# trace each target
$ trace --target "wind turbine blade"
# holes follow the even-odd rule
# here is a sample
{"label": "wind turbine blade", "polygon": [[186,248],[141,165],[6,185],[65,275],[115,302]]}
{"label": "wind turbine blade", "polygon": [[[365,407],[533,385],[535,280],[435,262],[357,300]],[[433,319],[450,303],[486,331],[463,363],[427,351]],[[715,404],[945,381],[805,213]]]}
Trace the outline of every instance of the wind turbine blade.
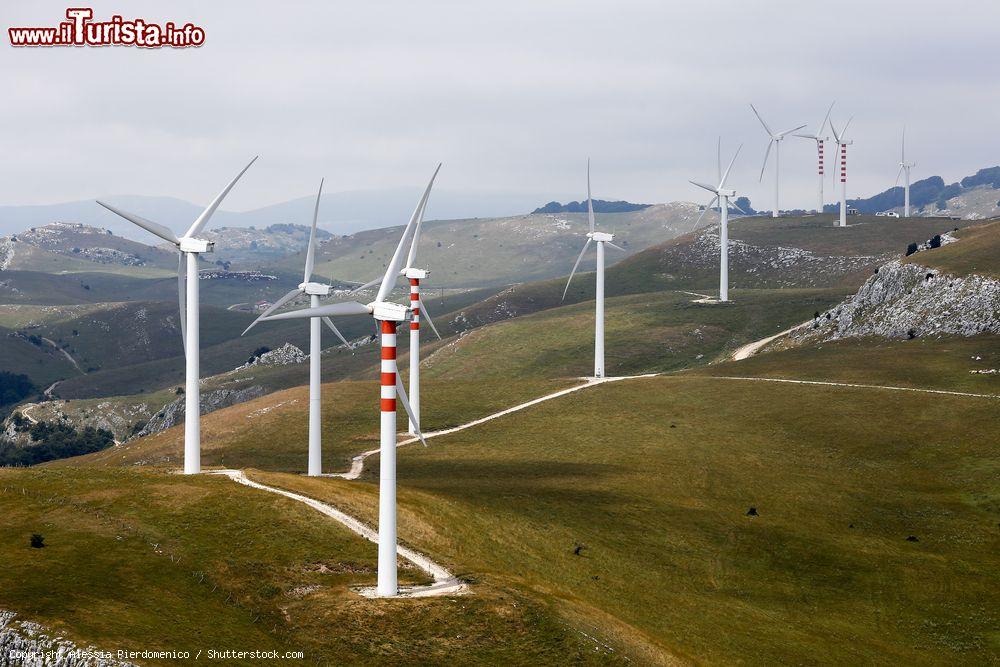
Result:
{"label": "wind turbine blade", "polygon": [[716,182],[722,182],[721,153],[721,135],[718,139],[717,148],[717,178]]}
{"label": "wind turbine blade", "polygon": [[420,425],[411,408],[409,402],[406,392],[399,374],[397,371],[396,379],[397,398],[402,405],[410,421],[414,426],[414,430],[421,443],[426,447],[428,446],[421,431]]}
{"label": "wind turbine blade", "polygon": [[706,184],[694,181],[688,181],[694,185],[710,192],[714,194],[717,192],[717,189],[713,187]]}
{"label": "wind turbine blade", "polygon": [[325,179],[321,179],[314,209],[314,213],[307,251],[303,282],[307,283],[310,282],[314,268],[315,260],[315,241],[318,219],[318,214],[323,185]]}
{"label": "wind turbine blade", "polygon": [[255,156],[231,182],[225,187],[199,216],[185,234],[186,237],[193,237],[202,231],[223,200],[243,175],[258,158],[260,156]]}
{"label": "wind turbine blade", "polygon": [[816,141],[821,140],[817,135],[800,133],[794,133],[793,136],[801,138],[810,139]]}
{"label": "wind turbine blade", "polygon": [[762,165],[759,181],[762,181],[763,174],[766,168],[767,163],[770,151],[772,146],[774,142],[774,139],[771,139],[766,150],[764,158]]}
{"label": "wind turbine blade", "polygon": [[706,213],[709,211],[714,204],[719,198],[717,194],[707,203],[701,213],[696,220],[689,233],[695,231]]}
{"label": "wind turbine blade", "polygon": [[723,188],[727,179],[736,160],[742,148],[742,144],[741,143],[737,150],[723,175],[720,180],[719,189]]}
{"label": "wind turbine blade", "polygon": [[751,108],[755,114],[765,130],[769,135],[769,136],[773,138],[774,134],[770,128],[766,123],[754,106],[753,104],[750,104]]}
{"label": "wind turbine blade", "polygon": [[428,198],[435,179],[441,166],[440,162],[436,168],[402,235],[381,282],[376,298],[377,302],[385,301],[392,289],[399,275],[404,260],[403,251],[413,234],[415,226],[424,205]]}
{"label": "wind turbine blade", "polygon": [[853,116],[851,117],[850,117],[847,123],[844,127],[841,134],[841,137],[846,137],[847,131],[848,128],[853,120]]}
{"label": "wind turbine blade", "polygon": [[420,209],[409,250],[405,265],[406,268],[413,268],[416,261],[417,249],[419,242],[428,197],[421,202]]}
{"label": "wind turbine blade", "polygon": [[186,355],[186,347],[187,343],[186,332],[186,277],[185,254],[182,252],[178,252],[178,289],[179,319],[183,345]]}
{"label": "wind turbine blade", "polygon": [[372,280],[351,290],[350,293],[353,294],[364,290],[374,286],[374,285],[379,284],[382,279],[381,277]]}
{"label": "wind turbine blade", "polygon": [[426,320],[437,337],[442,341],[442,338],[431,318],[422,299],[418,299],[419,309],[419,313],[421,320],[426,319]]}
{"label": "wind turbine blade", "polygon": [[778,136],[782,138],[790,134],[802,129],[807,126],[803,123],[802,125],[780,132]]}
{"label": "wind turbine blade", "polygon": [[371,309],[367,306],[358,302],[340,302],[342,303],[331,304],[323,306],[306,308],[268,316],[260,318],[264,321],[295,319],[303,319],[315,317],[346,316],[352,315],[371,314]]}
{"label": "wind turbine blade", "polygon": [[561,300],[564,300],[573,277],[578,267],[592,240],[589,236],[582,250],[575,263],[568,280]]}
{"label": "wind turbine blade", "polygon": [[589,228],[591,233],[595,232],[595,220],[592,202],[590,176],[590,161],[588,157],[587,172],[588,214]]}
{"label": "wind turbine blade", "polygon": [[171,230],[164,226],[134,214],[123,211],[97,199],[97,203],[108,210],[159,237],[164,240],[176,245],[179,244],[179,239]]}
{"label": "wind turbine blade", "polygon": [[902,174],[905,167],[905,165],[901,164],[897,173],[896,181],[895,182],[894,187],[898,187],[899,183],[900,177]]}
{"label": "wind turbine blade", "polygon": [[604,242],[609,246],[623,252],[627,252],[624,248],[617,245],[612,242],[608,241]]}
{"label": "wind turbine blade", "polygon": [[267,318],[272,313],[289,301],[303,293],[300,289],[296,288],[280,298],[270,306],[256,319],[247,327],[241,335],[244,335],[259,322]]}
{"label": "wind turbine blade", "polygon": [[822,123],[820,125],[816,131],[817,138],[823,134],[823,130],[829,119],[830,114],[835,104],[835,101],[830,105]]}
{"label": "wind turbine blade", "polygon": [[731,207],[735,209],[744,215],[748,215],[749,214],[738,205],[734,202],[728,202],[728,207]]}
{"label": "wind turbine blade", "polygon": [[901,153],[901,164],[905,162],[905,125],[902,130]]}
{"label": "wind turbine blade", "polygon": [[322,320],[335,334],[342,342],[345,346],[350,347],[350,345],[346,339],[332,321],[329,317],[323,317]]}

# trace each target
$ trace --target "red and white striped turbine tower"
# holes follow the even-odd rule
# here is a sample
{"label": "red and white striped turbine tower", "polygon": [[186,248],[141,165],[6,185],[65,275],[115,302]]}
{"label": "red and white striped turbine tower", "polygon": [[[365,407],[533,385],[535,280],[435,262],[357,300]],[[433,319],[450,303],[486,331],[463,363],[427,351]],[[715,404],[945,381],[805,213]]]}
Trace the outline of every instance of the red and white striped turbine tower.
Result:
{"label": "red and white striped turbine tower", "polygon": [[411,304],[401,305],[387,300],[404,265],[406,249],[413,237],[440,166],[439,164],[428,184],[403,233],[382,279],[375,300],[367,304],[351,301],[309,308],[268,316],[262,321],[369,314],[375,319],[381,338],[380,387],[380,457],[378,569],[376,593],[377,597],[392,597],[398,595],[397,558],[396,502],[397,401],[401,403],[410,420],[414,424],[417,435],[423,443],[418,417],[414,414],[399,376],[396,359],[397,342],[396,338],[397,326],[411,316]]}
{"label": "red and white striped turbine tower", "polygon": [[[847,146],[854,142],[846,139],[846,132],[853,118],[852,116],[845,125],[842,131],[839,134],[831,118],[830,123],[830,127],[835,139],[839,154],[840,188],[840,200],[839,223],[839,227],[846,227],[847,206],[846,193],[847,171]],[[837,176],[836,168],[834,171],[834,180]]]}
{"label": "red and white striped turbine tower", "polygon": [[814,133],[797,133],[795,136],[815,141],[817,149],[818,159],[819,191],[819,196],[817,213],[822,213],[824,206],[824,143],[828,138],[823,136],[823,132],[827,123],[834,104],[832,102],[823,120]]}

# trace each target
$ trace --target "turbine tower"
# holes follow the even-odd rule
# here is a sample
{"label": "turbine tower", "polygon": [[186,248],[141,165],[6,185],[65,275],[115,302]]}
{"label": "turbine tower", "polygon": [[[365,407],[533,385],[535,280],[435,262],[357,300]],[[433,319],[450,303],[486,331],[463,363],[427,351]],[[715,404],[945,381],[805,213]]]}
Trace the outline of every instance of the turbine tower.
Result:
{"label": "turbine tower", "polygon": [[[847,130],[853,118],[853,116],[845,125],[839,134],[831,118],[830,123],[830,127],[835,139],[839,154],[840,188],[840,200],[839,227],[847,227],[846,219],[847,211],[846,188],[847,174],[846,170],[847,162],[847,146],[851,145],[854,141],[846,140],[846,134]],[[838,169],[834,168],[834,178],[836,179]]]}
{"label": "turbine tower", "polygon": [[823,136],[824,129],[829,119],[834,103],[831,103],[826,115],[814,134],[804,133],[798,133],[794,136],[815,141],[817,149],[818,157],[819,193],[819,204],[816,212],[822,215],[824,207],[824,143],[829,138]]}
{"label": "turbine tower", "polygon": [[770,128],[753,105],[751,104],[751,108],[765,130],[769,137],[769,141],[762,166],[760,177],[761,182],[772,146],[775,148],[775,163],[774,172],[775,184],[774,207],[771,216],[775,218],[779,217],[780,153],[780,146],[783,139],[789,134],[796,132],[806,126],[802,125],[781,132],[775,133]]}
{"label": "turbine tower", "polygon": [[[319,477],[322,473],[322,426],[321,403],[321,319],[331,329],[344,344],[348,345],[347,340],[328,317],[323,318],[315,317],[310,320],[309,420],[307,475]],[[322,179],[316,200],[302,283],[276,301],[245,329],[243,336],[259,322],[288,302],[301,295],[308,295],[312,307],[318,307],[320,297],[329,295],[331,286],[311,281],[315,263],[316,235],[319,208],[323,185]]]}
{"label": "turbine tower", "polygon": [[896,185],[898,187],[900,175],[904,175],[904,206],[903,217],[906,218],[910,217],[910,169],[916,166],[915,162],[911,163],[907,163],[905,157],[905,126],[902,133],[901,155],[900,168],[897,174]]}
{"label": "turbine tower", "polygon": [[[409,282],[411,311],[409,359],[409,398],[411,409],[419,422],[420,416],[420,323],[424,317],[440,341],[442,339],[422,301],[420,293],[420,281],[426,278],[430,272],[425,269],[419,269],[415,265],[421,229],[426,207],[426,200],[419,211],[405,266],[400,272],[400,276],[406,278]],[[352,290],[354,294],[378,284],[381,278],[377,278]],[[411,420],[407,431],[414,436],[417,431],[416,423]]]}
{"label": "turbine tower", "polygon": [[427,200],[439,169],[439,164],[426,188],[403,233],[383,277],[375,300],[367,304],[352,301],[319,306],[267,316],[264,321],[368,314],[373,317],[381,333],[380,430],[380,455],[378,571],[376,593],[377,597],[390,597],[398,595],[397,558],[396,483],[396,410],[397,400],[401,403],[410,420],[415,424],[418,438],[426,445],[420,430],[419,419],[415,417],[397,372],[396,351],[396,327],[411,314],[411,306],[394,303],[387,300],[404,264],[404,251],[414,235],[417,222]]}
{"label": "turbine tower", "polygon": [[114,213],[166,241],[175,245],[178,251],[178,293],[181,331],[186,360],[185,387],[184,474],[197,474],[201,472],[200,449],[200,374],[199,357],[200,343],[198,255],[214,251],[214,242],[198,237],[223,200],[243,175],[258,158],[254,157],[232,181],[225,187],[191,225],[184,235],[179,238],[167,227],[137,215],[123,211],[101,201],[96,202]]}
{"label": "turbine tower", "polygon": [[720,273],[719,302],[728,302],[728,210],[731,205],[741,211],[735,204],[730,204],[730,199],[736,196],[735,190],[726,188],[726,181],[742,147],[740,145],[724,173],[721,170],[721,138],[717,155],[717,169],[718,185],[714,187],[697,181],[688,181],[694,185],[710,192],[715,195],[705,207],[706,212],[717,200],[720,207]]}
{"label": "turbine tower", "polygon": [[596,231],[591,193],[590,176],[590,162],[588,158],[587,170],[588,210],[589,232],[583,248],[575,263],[568,280],[562,298],[564,300],[575,272],[579,265],[591,242],[596,242],[596,257],[595,340],[594,377],[601,378],[605,377],[604,360],[604,293],[605,273],[604,246],[607,245],[624,252],[624,249],[613,243],[614,234],[610,234]]}

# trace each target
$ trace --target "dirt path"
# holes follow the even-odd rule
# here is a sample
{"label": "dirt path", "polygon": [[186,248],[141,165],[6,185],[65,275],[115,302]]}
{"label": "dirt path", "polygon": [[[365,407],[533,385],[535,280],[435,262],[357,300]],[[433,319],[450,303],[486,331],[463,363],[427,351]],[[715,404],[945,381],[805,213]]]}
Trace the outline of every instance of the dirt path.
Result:
{"label": "dirt path", "polygon": [[736,349],[732,355],[732,360],[737,361],[749,358],[755,354],[761,349],[773,341],[786,335],[797,329],[811,324],[814,321],[812,319],[794,326],[771,336],[744,345]]}
{"label": "dirt path", "polygon": [[[435,583],[425,586],[401,587],[398,597],[414,598],[463,594],[468,591],[468,586],[445,568],[424,555],[401,545],[397,547],[400,556],[433,577]],[[337,521],[366,540],[377,544],[378,540],[377,530],[328,504],[290,491],[265,485],[249,479],[242,470],[220,470],[209,473],[225,476],[239,483],[257,489],[280,495],[302,503]],[[359,590],[361,594],[367,597],[375,597],[373,587]]]}
{"label": "dirt path", "polygon": [[[653,377],[657,374],[648,374],[635,376],[606,377],[601,379],[587,378],[584,383],[546,395],[470,422],[452,428],[423,433],[425,440],[431,438],[454,433],[482,424],[555,398],[560,397],[590,387],[610,382],[640,378]],[[363,470],[364,462],[368,457],[378,454],[381,449],[373,449],[364,452],[353,458],[350,470],[344,473],[335,473],[324,475],[330,477],[338,477],[349,480],[357,479]],[[412,437],[398,443],[397,448],[419,442],[418,438]]]}
{"label": "dirt path", "polygon": [[62,348],[56,343],[50,339],[42,337],[42,340],[64,355],[68,361],[72,364],[81,375],[85,374],[84,372],[75,359],[66,350]]}
{"label": "dirt path", "polygon": [[850,388],[875,389],[892,391],[909,392],[978,398],[988,398],[1000,400],[1000,394],[982,394],[944,390],[868,384],[788,379],[776,378],[729,376],[697,376],[714,379],[737,381],[751,381],[798,384],[805,385],[828,386]]}

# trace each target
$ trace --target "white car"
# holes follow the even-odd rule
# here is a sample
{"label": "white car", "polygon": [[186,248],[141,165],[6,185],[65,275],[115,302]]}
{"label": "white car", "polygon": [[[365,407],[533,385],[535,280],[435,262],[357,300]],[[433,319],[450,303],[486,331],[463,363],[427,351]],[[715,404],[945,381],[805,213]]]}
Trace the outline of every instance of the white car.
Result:
{"label": "white car", "polygon": [[898,212],[894,211],[888,211],[890,212],[886,212],[883,214],[887,217],[899,218],[900,216]]}

